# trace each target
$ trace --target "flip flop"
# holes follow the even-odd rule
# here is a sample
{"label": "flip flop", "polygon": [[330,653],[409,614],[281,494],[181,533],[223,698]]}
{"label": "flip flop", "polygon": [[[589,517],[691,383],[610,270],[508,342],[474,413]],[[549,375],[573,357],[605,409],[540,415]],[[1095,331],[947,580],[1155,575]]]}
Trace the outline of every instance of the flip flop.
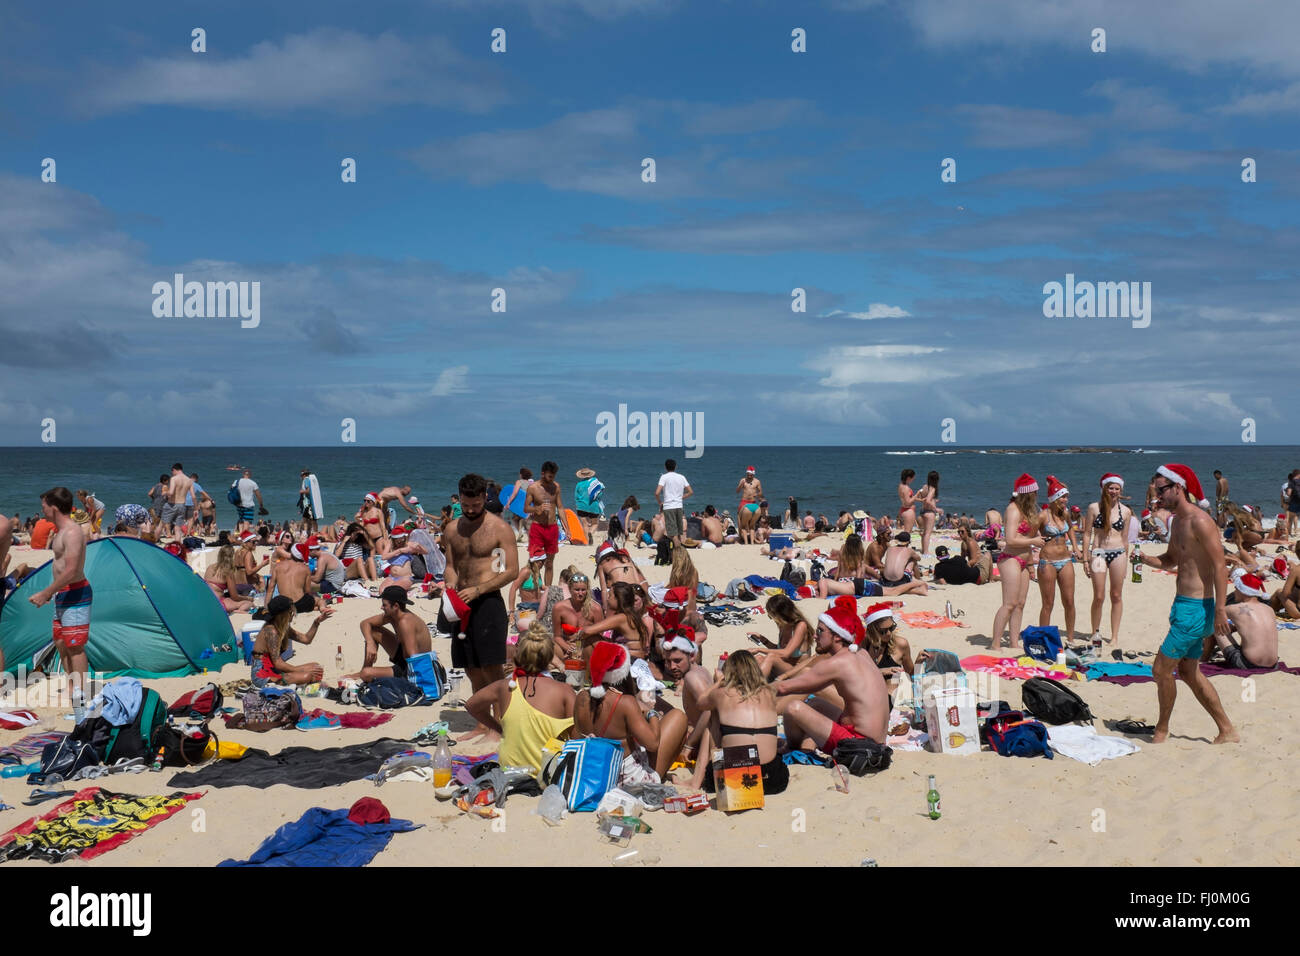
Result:
{"label": "flip flop", "polygon": [[1151,736],[1155,733],[1155,728],[1148,724],[1134,719],[1129,718],[1116,722],[1115,729],[1126,735]]}
{"label": "flip flop", "polygon": [[1124,652],[1119,649],[1114,649],[1111,653],[1112,659],[1116,661],[1122,661],[1124,658]]}
{"label": "flip flop", "polygon": [[31,793],[28,800],[23,801],[23,805],[34,806],[49,800],[75,795],[76,791],[70,790],[55,791],[38,788],[34,788]]}

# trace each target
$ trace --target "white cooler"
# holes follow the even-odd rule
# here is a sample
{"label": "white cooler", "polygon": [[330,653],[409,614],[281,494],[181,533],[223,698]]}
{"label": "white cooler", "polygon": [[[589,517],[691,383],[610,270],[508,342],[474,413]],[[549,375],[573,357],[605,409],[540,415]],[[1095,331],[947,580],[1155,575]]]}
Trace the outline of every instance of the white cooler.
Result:
{"label": "white cooler", "polygon": [[977,698],[973,690],[964,687],[928,689],[925,694],[926,729],[930,738],[927,746],[932,752],[964,755],[980,752],[980,744],[976,712]]}

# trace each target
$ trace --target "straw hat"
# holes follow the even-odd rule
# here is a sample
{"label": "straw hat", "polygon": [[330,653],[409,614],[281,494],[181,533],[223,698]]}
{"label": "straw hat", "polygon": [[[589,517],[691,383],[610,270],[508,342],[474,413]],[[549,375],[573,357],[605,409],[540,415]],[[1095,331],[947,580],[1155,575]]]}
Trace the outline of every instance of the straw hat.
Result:
{"label": "straw hat", "polygon": [[84,510],[78,509],[74,509],[71,514],[73,521],[79,524],[85,524],[89,522],[89,516]]}
{"label": "straw hat", "polygon": [[576,472],[576,478],[581,479],[585,479],[594,477],[596,473],[593,469],[583,467]]}

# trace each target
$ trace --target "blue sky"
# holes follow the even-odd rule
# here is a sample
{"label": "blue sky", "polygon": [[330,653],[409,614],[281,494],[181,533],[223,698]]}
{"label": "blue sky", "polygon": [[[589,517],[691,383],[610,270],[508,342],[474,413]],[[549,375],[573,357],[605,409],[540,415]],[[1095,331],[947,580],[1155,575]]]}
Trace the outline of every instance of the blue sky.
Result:
{"label": "blue sky", "polygon": [[[1291,371],[1300,314],[1300,6],[1288,0],[1135,4],[1122,0],[820,0],[799,4],[638,0],[437,0],[399,4],[73,6],[56,20],[32,4],[10,12],[0,47],[0,444],[37,444],[47,416],[66,444],[333,444],[349,416],[363,444],[594,444],[598,412],[618,409],[703,412],[710,444],[935,444],[943,418],[955,418],[960,444],[1234,443],[1250,416],[1262,443],[1290,443]],[[259,327],[219,318],[155,318],[151,286],[179,272],[194,280],[261,282]],[[1151,282],[1152,321],[1044,318],[1042,286],[1069,273],[1081,280]],[[340,182],[342,158],[357,159],[357,183]],[[957,183],[940,182],[942,158],[957,159]],[[192,28],[207,30],[207,53],[190,52]],[[507,53],[489,52],[494,27],[507,30]],[[807,312],[791,313],[792,288],[807,290]],[[1090,51],[1092,28],[1106,28],[1106,53]],[[57,183],[41,182],[42,158],[56,159]],[[507,289],[507,312],[489,311],[495,287]],[[1257,160],[1257,183],[1240,181],[1245,156]],[[791,52],[793,28],[807,30],[807,53]],[[644,156],[656,158],[657,182],[641,182]]]}

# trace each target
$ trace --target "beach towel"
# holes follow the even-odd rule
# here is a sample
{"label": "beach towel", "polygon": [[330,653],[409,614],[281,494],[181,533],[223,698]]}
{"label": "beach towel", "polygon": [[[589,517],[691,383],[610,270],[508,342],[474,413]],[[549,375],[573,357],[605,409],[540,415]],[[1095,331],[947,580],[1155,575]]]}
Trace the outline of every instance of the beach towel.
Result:
{"label": "beach towel", "polygon": [[69,734],[62,731],[50,731],[26,736],[13,744],[0,748],[0,764],[23,764],[31,762],[32,758],[39,758],[42,754],[46,745],[57,742]]}
{"label": "beach towel", "polygon": [[929,611],[900,613],[899,617],[910,627],[933,629],[938,629],[952,627],[967,627],[967,625],[949,619],[938,613]]}
{"label": "beach towel", "polygon": [[1300,629],[1300,624],[1291,623],[1282,621],[1277,621],[1277,628],[1280,630]]}
{"label": "beach towel", "polygon": [[[1249,677],[1277,672],[1300,675],[1300,667],[1292,668],[1286,666],[1284,661],[1280,661],[1272,668],[1239,669],[1204,663],[1200,665],[1202,673],[1207,677],[1224,676]],[[1099,681],[1126,686],[1130,684],[1154,681],[1154,676],[1129,675],[1101,676]],[[1181,679],[1180,675],[1175,671],[1175,679]]]}
{"label": "beach towel", "polygon": [[177,812],[188,802],[202,797],[199,793],[174,793],[164,796],[146,796],[115,794],[98,787],[89,787],[64,800],[42,815],[28,820],[0,836],[0,861],[31,858],[57,864],[75,856],[87,861],[114,849]]}
{"label": "beach towel", "polygon": [[761,592],[770,589],[776,589],[784,593],[793,600],[799,600],[798,589],[788,581],[784,581],[777,578],[753,574],[744,577],[744,581],[749,585],[751,590]]}
{"label": "beach towel", "polygon": [[349,809],[329,810],[313,806],[297,820],[283,825],[267,838],[247,860],[227,859],[216,865],[223,867],[277,866],[288,867],[364,867],[386,848],[395,833],[412,831],[420,826],[408,820],[392,819],[363,823],[353,819]]}
{"label": "beach towel", "polygon": [[1056,680],[1070,679],[1073,673],[1066,671],[1061,671],[1040,666],[1027,665],[1021,662],[1034,660],[1027,657],[1018,659],[1002,658],[992,655],[973,655],[961,661],[963,670],[993,674],[1004,679],[1028,679],[1034,677],[1044,677]]}
{"label": "beach towel", "polygon": [[1139,752],[1141,748],[1128,738],[1098,734],[1093,727],[1070,724],[1048,727],[1047,732],[1049,742],[1052,748],[1062,755],[1096,767],[1101,761]]}
{"label": "beach towel", "polygon": [[246,786],[263,789],[280,784],[306,789],[318,789],[364,778],[386,759],[409,748],[409,743],[389,738],[341,747],[320,749],[308,747],[289,747],[275,755],[251,748],[239,762],[218,761],[196,770],[177,773],[169,779],[168,786],[210,786],[215,787]]}
{"label": "beach towel", "polygon": [[18,710],[9,712],[0,711],[0,729],[11,730],[17,730],[32,726],[40,722],[40,718],[33,712],[29,710]]}
{"label": "beach towel", "polygon": [[1084,672],[1085,680],[1093,681],[1112,676],[1137,676],[1152,677],[1151,665],[1147,663],[1125,662],[1099,662],[1088,663]]}
{"label": "beach towel", "polygon": [[317,729],[369,729],[383,724],[391,720],[394,715],[390,713],[352,712],[339,714],[317,708],[302,714],[297,724],[298,730]]}

